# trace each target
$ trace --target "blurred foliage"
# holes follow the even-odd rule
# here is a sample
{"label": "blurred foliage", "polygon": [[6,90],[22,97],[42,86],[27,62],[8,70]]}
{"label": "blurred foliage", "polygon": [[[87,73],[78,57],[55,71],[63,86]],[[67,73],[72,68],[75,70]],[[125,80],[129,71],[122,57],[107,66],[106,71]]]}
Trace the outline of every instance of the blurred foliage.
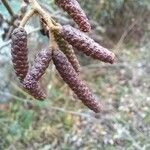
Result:
{"label": "blurred foliage", "polygon": [[89,17],[90,18],[98,23],[98,24],[106,29],[106,34],[112,41],[116,42],[120,39],[122,35],[129,28],[133,26],[131,25],[135,26],[131,34],[128,34],[126,38],[126,43],[129,43],[130,40],[133,39],[132,42],[139,42],[144,33],[146,32],[148,28],[147,24],[150,20],[149,21],[150,7],[150,1],[148,0],[142,0],[144,1],[136,0],[93,0],[89,0],[88,2],[79,0],[80,1],[82,6],[87,10],[87,13]]}
{"label": "blurred foliage", "polygon": [[[44,102],[38,102],[34,100],[17,86],[17,82],[12,79],[10,84],[15,92],[7,93],[2,93],[11,96],[11,102],[4,104],[0,104],[0,149],[20,150],[24,149],[39,150],[92,150],[117,150],[121,149],[136,150],[150,150],[150,102],[150,80],[149,76],[150,72],[150,66],[149,62],[150,58],[149,42],[150,36],[149,32],[150,28],[149,18],[147,15],[149,12],[149,0],[90,0],[79,0],[86,11],[95,30],[90,33],[93,37],[100,38],[100,42],[105,41],[107,47],[112,40],[116,44],[123,37],[119,46],[115,44],[110,46],[114,48],[119,48],[119,51],[115,50],[118,60],[114,65],[103,64],[93,60],[90,62],[88,58],[83,56],[79,53],[79,57],[83,65],[82,78],[86,80],[95,93],[102,101],[106,106],[107,111],[101,114],[96,115],[83,106],[80,102],[67,86],[60,78],[55,70],[53,65],[50,66],[42,82],[48,92],[48,99]],[[40,32],[32,32],[34,26],[38,27],[36,18],[35,18],[28,23],[29,24],[25,27],[33,33],[29,35],[29,49],[32,49],[30,58],[33,58],[33,56],[47,41],[46,37],[41,36]],[[39,0],[52,14],[56,14],[56,18],[61,20],[63,17],[68,20],[62,11],[55,12],[56,7],[52,0]],[[10,0],[14,10],[18,10],[19,5],[18,1]],[[0,11],[5,15],[7,13],[2,5],[0,5]]]}

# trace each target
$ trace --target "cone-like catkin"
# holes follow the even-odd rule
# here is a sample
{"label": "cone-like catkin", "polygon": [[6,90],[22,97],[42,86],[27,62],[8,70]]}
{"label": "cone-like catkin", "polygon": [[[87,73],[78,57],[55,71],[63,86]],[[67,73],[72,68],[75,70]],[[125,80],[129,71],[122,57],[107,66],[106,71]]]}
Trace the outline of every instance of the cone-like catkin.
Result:
{"label": "cone-like catkin", "polygon": [[58,45],[60,49],[67,57],[69,61],[72,65],[76,72],[79,73],[80,71],[80,65],[78,60],[73,49],[71,45],[69,45],[69,43],[62,38],[57,32],[54,32],[54,35]]}
{"label": "cone-like catkin", "polygon": [[92,110],[97,113],[101,111],[101,105],[96,101],[94,96],[93,95],[91,91],[84,82],[80,79],[79,78],[78,74],[76,73],[71,64],[66,57],[62,52],[58,50],[54,50],[52,55],[53,61],[56,67],[56,68],[60,74],[63,79],[69,86],[83,103]]}
{"label": "cone-like catkin", "polygon": [[111,52],[105,48],[101,46],[92,39],[90,38],[86,35],[77,29],[74,28],[69,25],[67,25],[63,26],[60,30],[60,35],[70,44],[78,50],[83,52],[88,56],[90,56],[94,58],[95,59],[102,60],[100,61],[111,63],[111,65],[114,61],[115,56],[114,53]]}
{"label": "cone-like catkin", "polygon": [[91,26],[84,12],[80,6],[80,4],[76,1],[78,0],[55,0],[55,3],[61,8],[69,14],[78,25],[80,29],[81,30],[85,32],[89,32],[91,28]]}
{"label": "cone-like catkin", "polygon": [[13,65],[15,72],[17,76],[20,80],[21,82],[24,79],[28,71],[28,58],[27,54],[28,56],[27,41],[27,34],[25,30],[24,29],[24,28],[19,27],[13,30],[15,31],[12,32],[11,39],[12,39],[11,46],[11,52]]}
{"label": "cone-like catkin", "polygon": [[[48,67],[50,62],[52,58],[52,53],[50,49],[46,48],[44,49],[43,49],[37,54],[33,63],[27,74],[27,76],[30,76],[30,78],[33,78],[33,80],[38,81],[45,72]],[[29,77],[25,77],[27,78]]]}
{"label": "cone-like catkin", "polygon": [[41,87],[40,88],[39,82],[38,82],[41,77],[45,72],[45,71],[49,65],[50,62],[52,58],[52,54],[51,50],[47,49],[44,49],[40,51],[37,55],[33,63],[33,64],[29,70],[25,78],[23,83],[23,87],[27,90],[29,94],[33,96],[34,98],[42,100],[45,99],[46,95]]}

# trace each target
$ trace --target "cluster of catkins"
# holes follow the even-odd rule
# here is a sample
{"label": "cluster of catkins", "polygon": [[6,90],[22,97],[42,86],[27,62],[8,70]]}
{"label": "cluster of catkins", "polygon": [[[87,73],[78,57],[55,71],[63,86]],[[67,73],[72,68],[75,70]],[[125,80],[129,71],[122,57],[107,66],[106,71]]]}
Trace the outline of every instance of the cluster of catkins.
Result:
{"label": "cluster of catkins", "polygon": [[[105,48],[101,46],[92,39],[82,32],[90,32],[91,27],[85,14],[76,0],[55,0],[56,4],[65,11],[72,17],[79,27],[79,29],[76,29],[69,25],[60,26],[59,30],[54,30],[53,33],[55,40],[57,44],[57,49],[51,49],[49,48],[41,50],[37,55],[32,65],[29,68],[28,59],[27,36],[26,31],[21,27],[16,28],[13,32],[11,38],[12,39],[11,48],[12,60],[15,72],[18,77],[23,88],[31,95],[35,98],[39,100],[44,100],[46,97],[46,95],[39,83],[39,80],[42,76],[49,65],[50,61],[52,60],[61,77],[68,85],[77,96],[83,103],[85,105],[98,114],[102,109],[102,105],[96,99],[90,88],[85,84],[85,82],[80,79],[79,74],[80,70],[80,66],[73,49],[73,47],[91,57],[107,63],[113,63],[115,55],[111,52]],[[43,21],[42,30],[46,32],[45,33],[48,37],[46,26]]]}

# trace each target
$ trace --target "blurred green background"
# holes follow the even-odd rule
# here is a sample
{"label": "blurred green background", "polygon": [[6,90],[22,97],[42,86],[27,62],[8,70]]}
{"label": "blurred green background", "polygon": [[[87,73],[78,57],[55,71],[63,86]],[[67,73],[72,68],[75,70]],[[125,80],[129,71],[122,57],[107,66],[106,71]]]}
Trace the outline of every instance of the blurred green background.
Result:
{"label": "blurred green background", "polygon": [[[81,77],[86,81],[93,91],[106,106],[106,112],[97,115],[85,108],[59,76],[52,63],[48,69],[41,82],[48,94],[48,98],[43,102],[39,102],[33,99],[20,88],[12,67],[11,61],[9,39],[4,41],[1,35],[0,42],[0,115],[0,150],[8,149],[11,150],[21,150],[25,149],[34,150],[105,150],[150,150],[150,47],[150,1],[148,0],[84,0],[78,0],[88,16],[92,26],[92,30],[89,34],[94,40],[113,51],[117,57],[116,62],[112,65],[102,63],[85,56],[81,53],[77,52],[78,58],[82,66]],[[33,17],[26,26],[27,31],[29,31],[28,40],[29,53],[31,63],[33,57],[43,46],[47,45],[47,38],[41,35],[37,16]],[[57,7],[52,0],[39,0],[42,7],[57,21],[62,24],[70,24],[77,27],[67,14]],[[19,12],[22,1],[16,0],[8,0],[15,14]],[[10,16],[0,0],[0,13],[5,18],[10,19]],[[0,26],[0,34],[3,35],[4,31],[4,26]]]}

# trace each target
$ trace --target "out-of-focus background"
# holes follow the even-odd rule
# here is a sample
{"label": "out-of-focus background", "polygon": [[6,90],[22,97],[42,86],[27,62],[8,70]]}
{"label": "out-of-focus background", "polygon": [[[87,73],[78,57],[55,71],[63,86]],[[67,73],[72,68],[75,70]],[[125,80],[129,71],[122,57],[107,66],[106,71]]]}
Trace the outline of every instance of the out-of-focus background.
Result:
{"label": "out-of-focus background", "polygon": [[[49,150],[53,149],[60,150],[150,150],[150,0],[144,0],[78,0],[85,11],[92,25],[92,30],[89,34],[94,40],[113,51],[117,57],[116,61],[113,65],[105,64],[87,57],[82,53],[76,52],[81,65],[82,65],[81,77],[86,81],[93,91],[106,106],[106,111],[96,115],[84,106],[62,80],[55,69],[54,65],[51,62],[50,66],[41,81],[42,85],[48,93],[48,98],[43,102],[39,102],[33,99],[20,88],[12,67],[10,51],[10,34],[17,23],[12,18],[13,15],[20,14],[25,12],[20,10],[20,6],[24,5],[22,1],[16,0],[6,0],[10,5],[13,11],[9,13],[4,5],[1,0],[0,3],[0,90],[0,149],[19,150],[25,149],[34,150]],[[33,17],[26,26],[28,33],[28,43],[30,59],[32,63],[35,54],[43,47],[47,45],[47,38],[41,35],[38,17]],[[73,21],[69,18],[67,14],[57,7],[52,0],[40,0],[38,1],[45,10],[49,12],[51,16],[61,24],[70,24],[76,27]]]}

